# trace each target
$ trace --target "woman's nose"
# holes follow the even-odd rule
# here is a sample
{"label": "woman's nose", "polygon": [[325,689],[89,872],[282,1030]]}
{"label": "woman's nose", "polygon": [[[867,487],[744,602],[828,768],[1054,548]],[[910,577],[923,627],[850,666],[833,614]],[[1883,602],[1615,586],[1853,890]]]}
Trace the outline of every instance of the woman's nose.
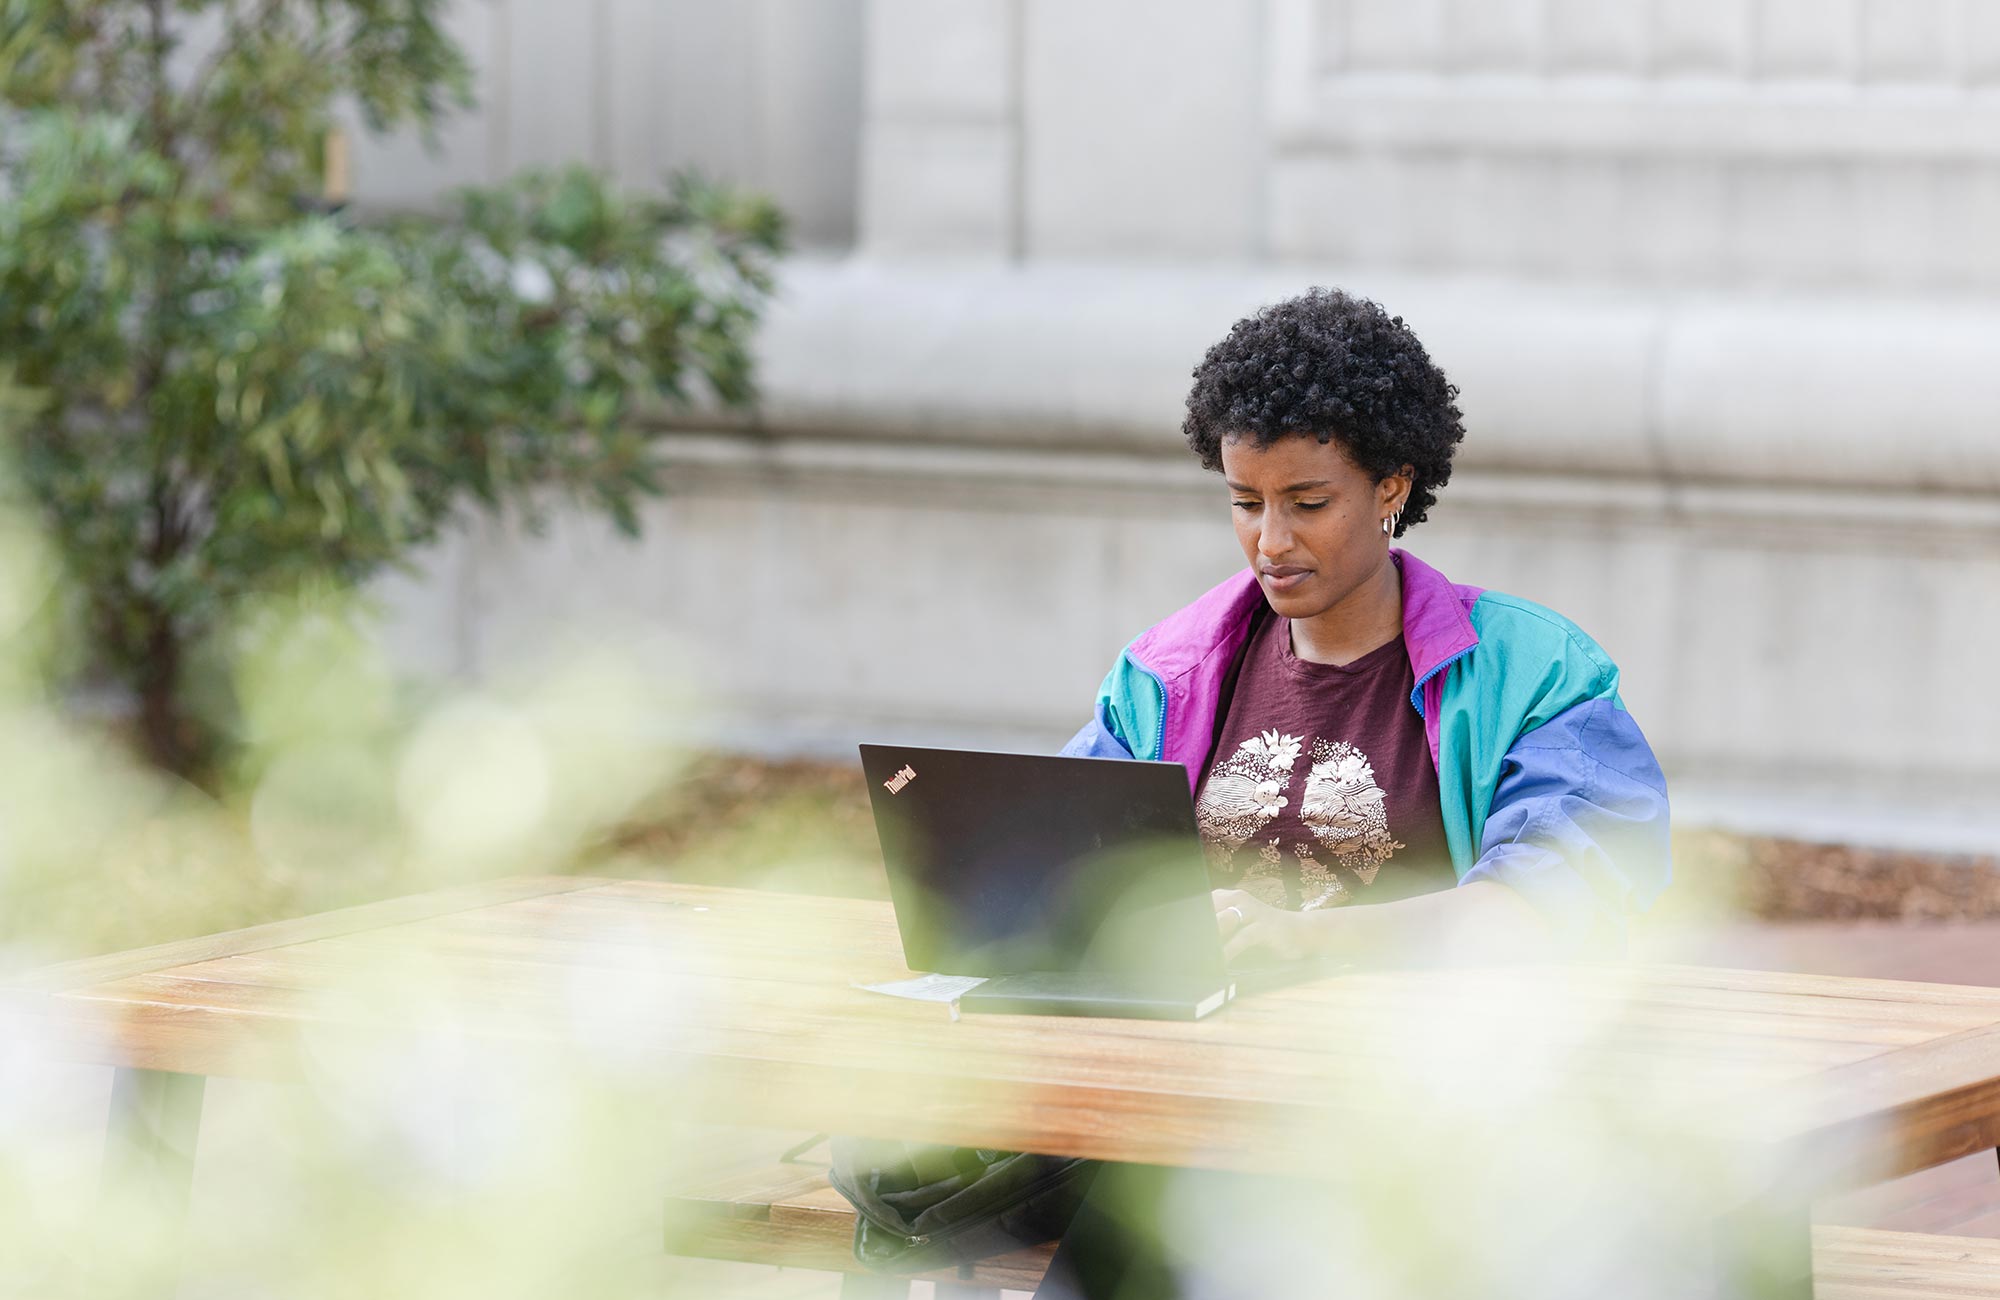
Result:
{"label": "woman's nose", "polygon": [[1290,548],[1289,530],[1271,516],[1276,512],[1268,512],[1260,530],[1259,551],[1264,557],[1275,558],[1285,553]]}

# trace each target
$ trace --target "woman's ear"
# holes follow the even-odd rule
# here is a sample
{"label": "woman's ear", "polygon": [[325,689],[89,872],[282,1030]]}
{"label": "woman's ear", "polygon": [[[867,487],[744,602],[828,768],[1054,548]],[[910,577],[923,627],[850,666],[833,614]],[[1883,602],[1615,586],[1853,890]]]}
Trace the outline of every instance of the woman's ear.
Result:
{"label": "woman's ear", "polygon": [[1395,473],[1384,478],[1378,486],[1382,508],[1399,514],[1406,504],[1413,489],[1414,479],[1414,467],[1406,464]]}

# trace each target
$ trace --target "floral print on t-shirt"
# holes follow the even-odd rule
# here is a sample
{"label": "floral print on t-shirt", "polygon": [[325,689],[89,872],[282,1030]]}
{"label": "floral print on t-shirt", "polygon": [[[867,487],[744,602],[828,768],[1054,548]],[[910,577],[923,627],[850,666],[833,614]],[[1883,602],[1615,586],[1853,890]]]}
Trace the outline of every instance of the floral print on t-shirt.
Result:
{"label": "floral print on t-shirt", "polygon": [[1317,739],[1312,748],[1313,763],[1307,778],[1299,817],[1324,848],[1328,849],[1341,865],[1354,871],[1364,884],[1371,884],[1382,863],[1404,846],[1393,837],[1387,824],[1384,793],[1377,783],[1372,766],[1366,755],[1352,744]]}
{"label": "floral print on t-shirt", "polygon": [[1240,888],[1272,906],[1301,910],[1353,903],[1380,903],[1451,887],[1456,881],[1445,839],[1434,760],[1421,714],[1411,705],[1416,676],[1400,636],[1340,665],[1300,660],[1293,651],[1290,622],[1266,616],[1252,628],[1221,711],[1214,747],[1195,789],[1195,807],[1214,886]]}
{"label": "floral print on t-shirt", "polygon": [[[1305,746],[1303,739],[1268,729],[1249,738],[1211,769],[1196,808],[1199,829],[1209,848],[1211,865],[1223,873],[1240,873],[1239,886],[1272,905],[1312,908],[1349,901],[1350,894],[1320,852],[1369,885],[1384,862],[1405,845],[1395,839],[1387,822],[1384,797],[1368,757],[1350,742],[1314,739],[1302,790],[1294,791],[1297,760]],[[1279,835],[1263,834],[1280,812],[1291,806],[1296,792],[1301,798],[1296,818],[1316,840],[1291,844],[1302,898],[1289,900],[1282,865],[1286,853]],[[1254,855],[1242,852],[1252,841],[1258,842]]]}
{"label": "floral print on t-shirt", "polygon": [[1292,801],[1282,792],[1288,784],[1302,744],[1297,738],[1266,730],[1243,741],[1239,748],[1211,771],[1196,814],[1202,836],[1213,844],[1225,844],[1231,853],[1251,838]]}

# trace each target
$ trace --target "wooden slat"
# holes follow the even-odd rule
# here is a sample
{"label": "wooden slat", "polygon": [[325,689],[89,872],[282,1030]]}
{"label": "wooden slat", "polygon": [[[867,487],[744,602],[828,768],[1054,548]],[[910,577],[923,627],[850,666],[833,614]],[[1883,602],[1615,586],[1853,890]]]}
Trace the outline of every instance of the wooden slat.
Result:
{"label": "wooden slat", "polygon": [[[825,1164],[759,1164],[674,1195],[670,1201],[670,1212],[683,1221],[696,1222],[717,1217],[768,1220],[776,1206],[805,1202],[817,1191],[831,1192],[837,1198],[838,1194],[829,1183]],[[842,1199],[839,1207],[851,1210]]]}
{"label": "wooden slat", "polygon": [[[1985,1022],[1979,1011],[1946,1007],[1923,1009],[1920,1024],[1898,1025],[1886,1004],[1869,1003],[1874,1012],[1854,1024],[1832,1012],[1817,1018],[1762,1014],[1754,993],[1728,994],[1737,1010],[1707,1012],[1648,1001],[1620,1010],[1620,1020],[1631,1030],[1658,1029],[1646,1046],[1653,1056],[1672,1054],[1678,1042],[1694,1055],[1715,1059],[1737,1052],[1747,1060],[1773,1061],[1789,1052],[1799,1069],[1844,1062],[1922,1039],[1940,1030]],[[1253,1036],[1295,1038],[1302,1020],[1327,1032],[1346,1029],[1353,1021],[1330,1021],[1336,1007],[1352,1007],[1352,1014],[1387,1021],[1453,1002],[1452,985],[1436,984],[1433,992],[1412,996],[1401,974],[1344,976],[1336,992],[1299,990],[1261,995],[1231,1008],[1225,1015],[1197,1027],[1138,1021],[1094,1021],[1087,1031],[1094,1041],[1137,1038],[1186,1043],[1190,1037],[1220,1045]],[[677,969],[718,973],[750,966],[757,979],[824,984],[836,957],[807,954],[792,962],[755,946],[732,958],[733,949],[719,949],[712,962],[678,962]],[[553,965],[591,964],[595,960],[586,948],[591,935],[587,929],[561,940],[528,930],[502,938],[459,934],[446,941],[491,944],[483,950],[504,961],[545,961]],[[862,978],[885,978],[902,973],[899,964],[869,955],[858,937],[846,955],[847,967],[874,966]],[[474,918],[457,918],[442,924],[470,927]],[[1796,1048],[1770,1046],[1781,1038],[1797,1040]],[[1064,1032],[1047,1021],[1030,1022],[1057,1034]],[[1516,1007],[1499,1014],[1529,1015]]]}
{"label": "wooden slat", "polygon": [[796,1191],[772,1203],[768,1216],[773,1222],[796,1221],[804,1223],[822,1223],[831,1218],[841,1219],[850,1228],[855,1212],[850,1204],[822,1173],[817,1185]]}
{"label": "wooden slat", "polygon": [[[667,1248],[672,1253],[784,1267],[799,1267],[846,1273],[865,1272],[852,1255],[855,1211],[828,1181],[824,1165],[774,1164],[745,1170],[727,1179],[673,1194],[667,1201]],[[954,1269],[909,1275],[914,1279],[959,1283],[968,1286],[1032,1291],[1039,1283],[1055,1247],[1051,1244],[1012,1252],[976,1263],[968,1276]]]}
{"label": "wooden slat", "polygon": [[[770,1265],[857,1273],[851,1247],[855,1218],[853,1209],[827,1181],[824,1166],[775,1164],[743,1171],[726,1180],[673,1195],[667,1202],[669,1249],[677,1253]],[[2000,1300],[2000,1241],[1848,1227],[1818,1226],[1813,1231],[1815,1294],[1818,1300]],[[1032,1290],[1044,1272],[1053,1247],[1043,1246],[980,1263],[969,1281],[974,1285]],[[947,1281],[959,1279],[955,1272],[917,1275]]]}
{"label": "wooden slat", "polygon": [[[774,1223],[742,1219],[725,1219],[706,1228],[697,1242],[678,1237],[669,1241],[670,1253],[775,1266],[852,1273],[862,1271],[852,1256],[851,1222],[838,1237],[819,1225],[802,1225],[794,1221]],[[1053,1247],[1027,1249],[980,1262],[968,1280],[955,1270],[912,1274],[910,1279],[1021,1291],[1034,1291],[1046,1269]]]}
{"label": "wooden slat", "polygon": [[[809,977],[759,964],[740,975],[749,959],[693,949],[659,950],[641,963],[586,945],[545,945],[516,941],[492,950],[424,942],[425,973],[451,987],[462,985],[468,999],[508,999],[565,994],[582,971],[602,979],[658,977],[698,983],[711,1002],[756,1009],[769,1001],[796,1009],[877,1006],[875,998],[859,998],[815,964]],[[1925,1041],[1964,1023],[1963,1016],[1904,1030],[1886,1022],[1843,1028],[1840,1023],[1761,1013],[1747,996],[1738,1011],[1714,1011],[1641,1003],[1618,1009],[1607,1022],[1605,1037],[1644,1036],[1650,1052],[1662,1052],[1670,1040],[1700,1044],[1707,1053],[1726,1054],[1733,1041],[1767,1058],[1793,1047],[1815,1058],[1827,1047],[1833,1060],[1854,1060],[1894,1046]],[[1366,1052],[1402,1025],[1421,1024],[1448,1008],[1441,1003],[1403,1005],[1399,999],[1345,992],[1278,1003],[1261,996],[1242,1000],[1223,1015],[1193,1027],[1138,1021],[1114,1022],[1090,1030],[1093,1044],[1112,1039],[1282,1046],[1316,1034],[1323,1039],[1339,1038],[1350,1052]],[[322,989],[358,971],[375,968],[410,949],[363,939],[234,956],[148,973],[89,992],[173,998],[156,992],[172,981],[200,1000],[200,982]],[[1009,1019],[980,1023],[1004,1026],[1021,1022]],[[1533,1023],[1532,1014],[1521,1013],[1524,1030]],[[1507,1019],[1508,1007],[1492,1013]]]}
{"label": "wooden slat", "polygon": [[[744,892],[717,887],[686,887],[627,881],[556,899],[538,900],[461,922],[484,933],[542,934],[546,937],[600,938],[605,932],[589,920],[592,915],[627,921],[650,913],[658,918],[685,917],[693,906],[709,907],[708,926],[725,931],[735,923],[760,939],[781,931],[807,961],[816,955],[879,958],[900,968],[900,947],[890,906],[878,901],[766,894],[747,904]],[[1900,1008],[1906,1017],[1964,1017],[1954,1028],[2000,1018],[2000,989],[1683,966],[1631,967],[1603,966],[1603,995],[1614,999],[1659,997],[1678,1003],[1718,1005],[1745,994],[1783,1000],[1788,1009],[1811,1015],[1814,1004],[1825,1004],[1825,1016],[1854,1017]],[[1462,976],[1456,971],[1401,971],[1391,976],[1353,976],[1348,978],[1393,979],[1393,987],[1408,996],[1455,996],[1462,988]],[[1532,967],[1488,971],[1483,978],[1528,984],[1545,977]],[[1569,990],[1572,996],[1589,996],[1593,991],[1587,982]],[[644,942],[645,929],[632,929],[630,940]],[[782,961],[787,954],[778,951],[768,957]]]}
{"label": "wooden slat", "polygon": [[1815,1300],[2000,1300],[2000,1240],[1936,1236],[1874,1229],[1820,1226],[1813,1229]]}
{"label": "wooden slat", "polygon": [[[1367,1056],[1374,1041],[1425,1005],[1448,1005],[1453,996],[1451,980],[1431,975],[1410,977],[1430,993],[1411,1001],[1399,996],[1405,976],[1363,974],[1317,994],[1304,990],[1255,998],[1197,1026],[1135,1021],[1059,1022],[1008,1017],[980,1019],[980,1027],[955,1030],[961,1044],[1012,1035],[1002,1050],[1049,1058],[1052,1045],[1094,1058],[1122,1048],[1181,1053],[1194,1044],[1213,1046],[1258,1045],[1293,1056],[1297,1047],[1338,1040],[1344,1057]],[[324,987],[343,964],[371,960],[366,950],[392,951],[399,943],[429,954],[441,951],[433,934],[441,928],[477,935],[477,927],[533,911],[561,910],[572,898],[513,903],[337,942],[303,944],[273,952],[210,960],[91,991],[108,1000],[231,1008],[229,991],[203,989],[200,980],[305,988]],[[1850,1032],[1861,1044],[1812,1039],[1808,1022],[1750,1016],[1730,1021],[1720,1012],[1683,1016],[1672,1009],[1623,1008],[1632,1032],[1645,1032],[1644,1051],[1633,1054],[1630,1070],[1654,1069],[1663,1055],[1717,1062],[1733,1059],[1797,1069],[1849,1060],[1885,1045],[1880,1031]],[[794,964],[753,943],[749,952],[725,951],[708,963],[705,945],[682,945],[671,961],[675,969],[719,973],[752,969],[757,978],[729,980],[729,996],[696,998],[697,1009],[713,1001],[727,1012],[796,1027],[807,1010],[879,1020],[898,1008],[921,1036],[934,1034],[937,1009],[909,1007],[841,990],[832,1002],[825,997],[831,959],[809,954]],[[478,939],[511,956],[467,963],[464,983],[519,1006],[535,1000],[535,983],[514,978],[517,961],[564,975],[596,961],[602,946],[586,942],[602,932],[584,931],[575,940],[544,949],[540,935]],[[724,891],[690,891],[735,906],[721,910],[745,912],[742,895]],[[809,996],[797,989],[766,990],[764,984],[790,980],[815,985]],[[636,935],[638,946],[661,946],[668,934]],[[901,974],[886,958],[872,974]],[[540,990],[541,1001],[561,1001],[561,994]],[[1909,1040],[1901,1033],[1887,1035],[1887,1046]],[[855,940],[854,930],[844,925],[830,928]],[[920,1038],[905,1045],[919,1051],[931,1040]],[[1749,1006],[1753,995],[1738,994],[1739,1004]],[[862,906],[887,918],[879,904]]]}
{"label": "wooden slat", "polygon": [[1732,989],[1765,992],[1796,992],[1820,997],[1874,999],[1913,1004],[1924,1003],[2000,1007],[2000,989],[1907,981],[1701,966],[1663,965],[1630,966],[1633,979],[1684,988]]}
{"label": "wooden slat", "polygon": [[[728,1114],[767,1105],[766,1122],[821,1128],[860,1119],[898,1136],[1114,1158],[1203,1163],[1225,1148],[1252,1166],[1287,1159],[1297,1143],[1280,1134],[1358,1113],[1393,1115],[1394,1102],[1361,1089],[1414,1030],[1459,1032],[1448,1017],[1472,1013],[1488,1042],[1500,1030],[1560,1054],[1565,1079],[1609,1093],[1687,1074],[1684,1105],[1727,1119],[1736,1109],[1715,1103],[1732,1088],[1768,1103],[1775,1083],[1813,1079],[1815,1104],[1771,1108],[1768,1142],[1846,1140],[1885,1117],[1891,1127],[1870,1137],[1910,1168],[1994,1136],[2000,1091],[2000,991],[1690,967],[1361,972],[1247,999],[1198,1024],[996,1016],[949,1023],[942,1008],[883,999],[846,985],[905,974],[888,904],[666,883],[562,879],[479,886],[107,958],[41,973],[42,1012],[96,1058],[165,1069],[206,1069],[331,1017],[381,1014],[380,1033],[400,1032],[394,1015],[348,1001],[335,1010],[304,994],[341,987],[348,971],[385,968],[404,953],[421,960],[432,993],[476,1028],[508,1042],[566,1044],[578,996],[591,998],[599,1024],[688,1076]],[[1570,1043],[1567,1020],[1603,1020],[1594,1040]],[[669,987],[641,994],[655,974]],[[631,1006],[609,1009],[629,989]]]}
{"label": "wooden slat", "polygon": [[[1169,1071],[1158,1072],[1150,1089],[1138,1071],[1122,1072],[1116,1059],[1098,1063],[1098,1082],[1051,1085],[996,1074],[985,1081],[954,1072],[949,1055],[932,1069],[862,1050],[838,1036],[745,1028],[723,1039],[678,1046],[671,1035],[648,1052],[663,1074],[673,1077],[675,1103],[722,1122],[901,1135],[917,1140],[1163,1163],[1259,1165],[1288,1161],[1307,1127],[1326,1106],[1245,1099],[1245,1088],[1219,1086],[1207,1095],[1190,1094]],[[306,1031],[331,1029],[326,1015],[300,1013],[296,995],[246,986],[208,986],[229,991],[235,1006],[202,1010],[118,997],[100,1007],[110,1021],[71,1027],[80,1041],[102,1050],[81,1052],[81,1059],[104,1060],[115,1055],[148,1067],[229,1075],[270,1064],[269,1077],[293,1077],[298,1070],[281,1068],[283,1046]],[[482,1036],[494,1046],[546,1054],[551,1041],[543,1033],[510,1036],[497,1026]],[[357,1026],[386,1048],[397,1042],[393,1025]],[[62,1008],[84,1016],[91,1010],[86,998],[64,998]],[[1218,1149],[1218,1134],[1241,1134],[1242,1149]],[[258,1057],[254,1049],[276,1044],[277,1063]]]}
{"label": "wooden slat", "polygon": [[[1312,1097],[1344,1079],[1370,1084],[1395,1043],[1396,1017],[1340,1015],[1337,1005],[1274,1021],[1233,1023],[1228,1012],[1178,1034],[1122,1036],[1120,1026],[1143,1022],[1050,1022],[1028,1017],[981,1017],[949,1026],[940,1009],[885,999],[839,985],[771,990],[758,981],[737,980],[692,989],[674,982],[671,1005],[637,1000],[627,1011],[635,1041],[671,1028],[677,1047],[748,1054],[760,1035],[799,1041],[788,1050],[829,1067],[925,1054],[968,1078],[1050,1085],[1091,1081],[1181,1091],[1210,1085],[1215,1091]],[[312,945],[278,954],[248,954],[135,977],[76,996],[119,1006],[139,1004],[302,1015],[311,1008],[305,990],[336,988],[362,968],[336,953],[316,958]],[[519,1019],[557,1034],[576,1005],[570,967],[481,963],[446,975],[441,988],[468,1017]],[[1575,1053],[1571,1073],[1601,1075],[1609,1083],[1660,1071],[1665,1048],[1676,1040],[1698,1043],[1707,1062],[1723,1061],[1731,1050],[1771,1059],[1777,1049],[1753,1030],[1725,1043],[1697,1033],[1649,1025],[1634,1043],[1615,1037]],[[1227,1056],[1189,1050],[1226,1045],[1244,1050]]]}
{"label": "wooden slat", "polygon": [[[853,1017],[812,1025],[733,1025],[692,1036],[669,1030],[647,1049],[691,1111],[740,1122],[899,1135],[922,1140],[1149,1162],[1283,1170],[1297,1160],[1304,1135],[1329,1133],[1345,1123],[1397,1123],[1406,1109],[1376,1088],[1342,1086],[1338,1052],[1322,1055],[1323,1074],[1277,1069],[1281,1055],[1089,1052],[1083,1023],[1064,1036],[1072,1052],[1058,1072],[1035,1042],[1036,1025],[995,1017],[953,1025],[933,1019],[931,1030],[989,1044],[981,1051],[884,1052],[876,1032],[860,1033]],[[211,1008],[191,1026],[189,1009],[110,990],[104,1009],[120,1017],[118,1029],[146,1062],[159,1067],[158,1039],[190,1040],[209,1072],[234,1072],[233,1054],[329,1022],[328,1013],[308,1011],[294,991],[203,983],[201,991],[227,1006]],[[551,1040],[543,1031],[515,1034],[504,1020],[485,1029],[489,1040],[545,1053]],[[884,1013],[899,1016],[938,1011],[875,999]],[[395,1025],[363,1027],[378,1043],[394,1043]],[[128,983],[150,987],[174,981],[148,974]]]}
{"label": "wooden slat", "polygon": [[593,878],[544,876],[513,878],[445,889],[127,951],[74,960],[0,979],[0,989],[27,992],[50,992],[85,988],[139,973],[405,923],[448,913],[478,909],[517,899],[588,889],[603,883]]}
{"label": "wooden slat", "polygon": [[1936,1038],[1836,1068],[1815,1079],[1811,1105],[1789,1120],[1777,1143],[1799,1148],[1798,1160],[1839,1150],[1872,1171],[1875,1178],[1895,1177],[2000,1145],[2000,1023]]}
{"label": "wooden slat", "polygon": [[[1683,996],[1668,988],[1638,988],[1618,1016],[1633,1025],[1733,1026],[1760,1038],[1784,1037],[1887,1047],[1904,1045],[2000,1018],[2000,1007],[1931,1004],[1901,1005],[1880,999],[1850,1000],[1746,991],[1697,991]],[[428,953],[470,962],[537,964],[565,968],[630,965],[619,954],[623,949],[646,946],[639,935],[593,943],[588,932],[560,936],[532,928],[500,934],[495,924],[410,927],[385,934],[352,936],[341,947],[390,954],[420,942]],[[779,956],[706,946],[677,957],[676,969],[721,976],[739,974],[759,979],[824,984],[830,961],[815,954]],[[1419,1011],[1451,1000],[1448,988],[1413,989],[1389,974],[1345,976],[1351,987],[1368,986],[1383,1015]],[[1275,1017],[1288,1017],[1298,1001],[1326,1000],[1292,989],[1258,995],[1244,1004]],[[849,951],[845,964],[850,969],[874,966],[856,978],[892,978],[905,972],[888,957]],[[666,938],[663,933],[651,936],[656,946]]]}
{"label": "wooden slat", "polygon": [[[1853,1044],[1848,1060],[2000,1018],[2000,999],[1987,994],[1970,1003],[1963,997],[1900,1006],[1885,999],[1822,998],[1787,992],[1766,999],[1755,983],[1770,979],[1759,975],[1748,988],[1687,994],[1640,981],[1622,1020],[1633,1027],[1698,1028],[1765,1039],[1792,1038],[1806,1043]],[[427,944],[478,944],[480,953],[500,960],[591,964],[587,947],[658,944],[662,936],[632,925],[610,934],[570,913],[605,904],[582,895],[537,905],[536,911],[514,906],[473,917],[450,918],[425,930]],[[735,969],[752,968],[759,979],[823,982],[831,964],[868,968],[860,978],[886,978],[901,972],[886,906],[842,900],[810,900],[846,904],[841,915],[818,929],[844,938],[844,946],[821,946],[810,926],[798,938],[811,947],[790,953],[770,949],[767,932],[741,953]],[[1453,999],[1463,987],[1418,973],[1346,976],[1347,986],[1411,1008]],[[1262,995],[1235,1012],[1237,1021],[1265,1012],[1292,1021],[1297,998],[1312,996],[1293,992]],[[1182,1030],[1127,1021],[1095,1032],[1157,1037]],[[721,914],[706,921],[707,936],[732,938],[731,917]],[[1837,1050],[1814,1054],[1811,1063],[1830,1064],[1843,1059]],[[726,963],[735,947],[717,944],[715,962]],[[1568,1004],[1590,994],[1588,988],[1565,991]],[[860,916],[878,924],[857,928]],[[1494,979],[1518,978],[1495,972]]]}

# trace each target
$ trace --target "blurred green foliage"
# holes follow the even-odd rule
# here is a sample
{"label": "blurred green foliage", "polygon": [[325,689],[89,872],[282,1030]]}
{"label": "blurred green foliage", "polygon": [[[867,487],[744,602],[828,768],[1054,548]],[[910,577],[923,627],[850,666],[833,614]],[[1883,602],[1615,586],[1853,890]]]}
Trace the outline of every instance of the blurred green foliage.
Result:
{"label": "blurred green foliage", "polygon": [[203,780],[223,774],[240,718],[224,667],[240,647],[246,608],[318,581],[354,585],[410,556],[469,505],[517,511],[531,524],[565,498],[636,530],[638,502],[661,487],[647,408],[705,397],[734,405],[753,397],[748,343],[784,233],[771,204],[681,176],[658,195],[624,194],[582,168],[458,194],[446,214],[359,224],[338,219],[317,200],[337,112],[351,105],[371,128],[428,127],[467,99],[468,65],[440,24],[440,0],[0,0],[0,410],[20,487],[60,559],[65,623],[89,650],[64,667],[115,684],[137,709],[136,739],[160,767]]}
{"label": "blurred green foliage", "polygon": [[829,896],[888,899],[889,890],[863,774],[857,765],[804,759],[770,760],[736,754],[692,753],[674,767],[673,779],[644,794],[619,820],[579,847],[575,868],[580,874],[626,878],[669,878],[680,882],[738,886]]}

